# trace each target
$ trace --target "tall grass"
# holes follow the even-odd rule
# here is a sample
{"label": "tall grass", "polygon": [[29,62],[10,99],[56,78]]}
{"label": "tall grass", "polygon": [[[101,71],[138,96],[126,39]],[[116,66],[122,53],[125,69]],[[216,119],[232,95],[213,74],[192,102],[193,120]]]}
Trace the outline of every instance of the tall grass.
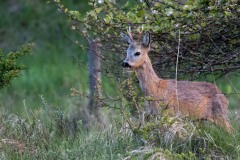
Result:
{"label": "tall grass", "polygon": [[[123,158],[128,150],[131,150],[139,144],[134,139],[128,131],[122,131],[118,128],[111,125],[102,129],[97,129],[93,126],[87,130],[83,128],[82,122],[81,120],[77,121],[77,126],[76,137],[59,128],[68,128],[68,123],[61,118],[62,117],[61,112],[51,111],[47,108],[44,108],[29,114],[28,119],[24,119],[14,114],[6,114],[1,111],[0,130],[1,128],[0,137],[0,159],[77,159],[107,159],[119,159]],[[63,125],[65,126],[58,126]]]}
{"label": "tall grass", "polygon": [[[90,159],[165,159],[240,159],[240,138],[239,131],[240,123],[233,116],[231,121],[235,130],[233,134],[227,132],[210,123],[195,123],[184,118],[171,119],[160,121],[156,119],[145,125],[147,132],[137,132],[130,129],[124,120],[120,122],[109,124],[102,128],[97,127],[93,125],[86,130],[81,119],[75,122],[76,128],[73,135],[71,131],[71,122],[64,118],[61,111],[54,110],[46,106],[31,113],[26,110],[27,118],[22,118],[14,114],[10,114],[5,111],[1,111],[0,128],[0,159]],[[152,126],[159,126],[157,128]]]}

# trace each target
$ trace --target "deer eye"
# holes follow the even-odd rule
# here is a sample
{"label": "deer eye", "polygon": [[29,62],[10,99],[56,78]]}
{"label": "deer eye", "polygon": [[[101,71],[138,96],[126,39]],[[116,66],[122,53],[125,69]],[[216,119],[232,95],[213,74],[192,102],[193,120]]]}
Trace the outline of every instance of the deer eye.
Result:
{"label": "deer eye", "polygon": [[136,52],[135,54],[134,52],[134,56],[139,56],[140,54],[140,52]]}

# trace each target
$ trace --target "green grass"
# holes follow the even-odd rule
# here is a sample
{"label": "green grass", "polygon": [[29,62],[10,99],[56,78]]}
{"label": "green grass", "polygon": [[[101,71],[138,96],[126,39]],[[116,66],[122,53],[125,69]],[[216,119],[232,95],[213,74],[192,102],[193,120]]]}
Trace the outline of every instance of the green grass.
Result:
{"label": "green grass", "polygon": [[[71,88],[76,88],[86,91],[88,79],[86,64],[78,64],[75,57],[81,59],[81,61],[86,62],[87,55],[85,50],[83,50],[68,39],[77,40],[82,44],[84,44],[83,39],[75,32],[70,30],[70,26],[67,22],[67,18],[59,13],[55,7],[45,2],[47,1],[31,1],[19,0],[21,1],[14,2],[6,1],[2,3],[0,7],[2,18],[0,22],[0,46],[5,51],[11,51],[16,49],[23,44],[30,42],[35,44],[32,55],[21,59],[20,63],[24,64],[29,68],[21,74],[22,75],[14,80],[11,85],[0,91],[0,104],[6,108],[12,113],[16,113],[20,114],[24,111],[23,108],[24,103],[26,108],[35,109],[42,106],[41,94],[46,100],[57,108],[63,109],[71,105]],[[72,1],[68,1],[66,5],[70,7],[78,6],[78,8],[84,12],[89,8],[84,5],[88,2],[81,2],[77,5]]]}
{"label": "green grass", "polygon": [[70,57],[63,55],[59,57],[55,50],[51,49],[53,55],[48,57],[44,57],[39,53],[35,53],[36,55],[31,56],[24,59],[25,62],[27,62],[28,69],[22,73],[22,76],[14,80],[11,86],[7,87],[3,90],[1,95],[2,99],[6,99],[5,103],[3,103],[4,107],[10,105],[9,102],[14,101],[13,106],[17,106],[22,104],[21,101],[25,100],[30,108],[35,108],[41,105],[40,95],[42,95],[46,98],[48,102],[57,106],[62,105],[62,107],[67,105],[66,103],[70,97],[71,92],[70,89],[71,87],[80,88],[86,90],[85,86],[81,84],[81,80],[83,82],[87,81],[87,70],[81,67],[76,63],[72,61]]}

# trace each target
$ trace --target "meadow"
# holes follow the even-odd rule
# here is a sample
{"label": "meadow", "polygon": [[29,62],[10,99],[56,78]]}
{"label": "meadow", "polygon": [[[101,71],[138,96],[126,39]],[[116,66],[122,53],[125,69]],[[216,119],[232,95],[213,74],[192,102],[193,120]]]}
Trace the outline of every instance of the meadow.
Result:
{"label": "meadow", "polygon": [[[16,50],[22,45],[28,43],[35,43],[32,54],[21,59],[19,63],[25,64],[28,68],[8,86],[0,91],[0,159],[104,159],[195,159],[196,157],[200,159],[239,159],[240,155],[240,133],[239,129],[240,125],[238,117],[240,98],[238,93],[240,92],[239,73],[232,73],[214,82],[226,94],[230,102],[230,111],[229,115],[235,131],[234,136],[210,124],[197,125],[185,119],[166,119],[168,129],[164,131],[157,130],[160,139],[151,139],[145,134],[156,134],[152,127],[161,122],[157,120],[148,124],[141,130],[139,134],[133,132],[125,126],[127,122],[121,114],[113,109],[104,108],[105,115],[109,121],[104,128],[93,126],[86,128],[83,121],[79,117],[76,121],[71,118],[76,111],[78,111],[87,104],[87,99],[81,99],[76,96],[71,96],[71,88],[75,88],[82,92],[88,92],[87,51],[82,49],[74,43],[76,40],[81,44],[86,45],[84,39],[76,32],[71,30],[68,18],[59,12],[56,7],[44,1],[17,0],[0,1],[0,12],[1,16],[0,25],[0,48],[7,52]],[[73,9],[80,10],[84,13],[88,11],[87,2],[85,2],[71,0],[64,2],[66,6]],[[111,80],[103,76],[103,86],[109,93],[113,93],[115,85]]]}

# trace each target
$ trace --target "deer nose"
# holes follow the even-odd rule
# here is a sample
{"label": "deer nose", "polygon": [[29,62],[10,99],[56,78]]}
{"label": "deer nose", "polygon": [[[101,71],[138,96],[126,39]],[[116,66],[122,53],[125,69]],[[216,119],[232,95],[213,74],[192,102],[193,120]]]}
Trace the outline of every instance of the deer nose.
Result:
{"label": "deer nose", "polygon": [[122,65],[122,67],[126,68],[129,67],[130,68],[131,67],[128,62],[123,62]]}

